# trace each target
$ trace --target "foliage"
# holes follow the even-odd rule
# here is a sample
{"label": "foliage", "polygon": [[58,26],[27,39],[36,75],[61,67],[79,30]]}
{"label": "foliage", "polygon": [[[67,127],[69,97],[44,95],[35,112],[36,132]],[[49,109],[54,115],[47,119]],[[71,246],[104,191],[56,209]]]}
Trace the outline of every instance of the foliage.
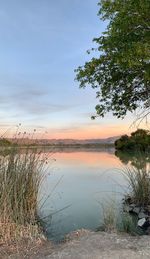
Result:
{"label": "foliage", "polygon": [[121,138],[115,141],[115,148],[119,150],[138,150],[144,152],[150,150],[150,131],[142,129],[138,129],[138,130],[132,133],[130,137],[126,135],[121,136]]}
{"label": "foliage", "polygon": [[149,32],[150,28],[150,20],[149,16],[150,10],[150,0],[113,0],[101,0],[99,4],[100,6],[100,10],[98,14],[102,20],[109,20],[109,23],[105,32],[99,37],[92,40],[98,45],[97,52],[97,57],[94,57],[82,67],[80,66],[76,71],[77,75],[76,78],[80,83],[80,87],[83,88],[89,85],[93,88],[97,88],[96,96],[99,100],[99,103],[96,107],[97,114],[103,117],[107,112],[112,111],[114,116],[123,118],[129,110],[131,113],[139,107],[145,109],[149,112],[150,104],[150,36]]}

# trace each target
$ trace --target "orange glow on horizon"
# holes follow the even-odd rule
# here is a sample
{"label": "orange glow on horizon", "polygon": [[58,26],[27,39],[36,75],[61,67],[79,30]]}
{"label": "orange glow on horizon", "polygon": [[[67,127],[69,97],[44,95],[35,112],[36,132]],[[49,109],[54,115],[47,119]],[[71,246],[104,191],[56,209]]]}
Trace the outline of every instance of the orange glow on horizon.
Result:
{"label": "orange glow on horizon", "polygon": [[[14,137],[15,136],[19,138],[40,139],[77,139],[81,140],[88,139],[95,139],[106,138],[124,135],[125,134],[130,135],[130,133],[137,130],[137,128],[130,127],[129,123],[125,124],[121,123],[123,124],[119,124],[115,125],[115,124],[107,126],[108,125],[93,125],[85,126],[74,128],[69,127],[65,129],[63,128],[53,128],[37,129],[35,125],[35,129],[33,128],[27,127],[26,129],[26,126],[19,128],[18,132],[22,134],[18,135],[16,135],[16,132],[17,128],[15,127],[9,127],[5,128],[5,127],[1,128],[0,133],[1,137],[10,138]],[[147,129],[143,123],[139,128],[143,128]],[[26,132],[25,136],[24,132]]]}
{"label": "orange glow on horizon", "polygon": [[46,138],[51,139],[93,139],[106,138],[110,137],[119,136],[125,134],[130,134],[131,131],[128,126],[120,126],[116,127],[112,126],[111,128],[110,125],[107,129],[107,127],[94,126],[96,127],[90,127],[84,128],[77,130],[72,130],[65,132],[62,129],[62,132],[56,132],[52,131],[52,132],[49,130],[47,135]]}

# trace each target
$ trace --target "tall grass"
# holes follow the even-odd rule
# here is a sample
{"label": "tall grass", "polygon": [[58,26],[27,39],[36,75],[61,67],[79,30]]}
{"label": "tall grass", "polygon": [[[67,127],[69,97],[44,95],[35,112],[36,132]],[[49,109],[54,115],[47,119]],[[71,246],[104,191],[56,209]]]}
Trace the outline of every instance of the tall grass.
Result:
{"label": "tall grass", "polygon": [[105,200],[105,204],[100,204],[102,205],[103,219],[103,228],[104,230],[109,232],[112,231],[116,229],[117,217],[117,210],[116,201],[113,199],[111,199],[108,201]]}
{"label": "tall grass", "polygon": [[123,171],[126,178],[129,184],[130,195],[133,203],[134,203],[137,205],[145,207],[145,206],[150,205],[150,171],[148,167],[141,168],[137,168],[133,167],[129,166],[131,167],[126,167]]}
{"label": "tall grass", "polygon": [[109,232],[118,232],[129,233],[133,235],[137,234],[141,234],[140,230],[138,229],[136,219],[129,214],[130,213],[123,212],[123,210],[117,206],[117,201],[113,199],[110,199],[110,201],[106,201],[104,205],[102,206],[103,214],[103,221],[102,225],[97,229]]}
{"label": "tall grass", "polygon": [[42,181],[42,176],[41,172],[44,166],[45,160],[41,158],[41,155],[31,151],[32,150],[27,150],[23,154],[19,148],[16,152],[16,148],[12,148],[9,154],[5,157],[1,156],[0,159],[0,242],[13,241],[19,240],[23,238],[31,238],[31,239],[39,237],[40,231],[38,217],[37,213],[38,193],[41,181]]}

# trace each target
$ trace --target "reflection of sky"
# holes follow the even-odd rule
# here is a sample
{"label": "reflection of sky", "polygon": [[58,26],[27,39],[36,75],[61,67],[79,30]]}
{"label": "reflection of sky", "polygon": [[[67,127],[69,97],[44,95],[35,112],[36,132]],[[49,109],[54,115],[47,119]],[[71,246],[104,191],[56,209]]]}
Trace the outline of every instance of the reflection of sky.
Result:
{"label": "reflection of sky", "polygon": [[[42,195],[45,199],[52,192],[49,199],[46,202],[42,210],[42,215],[46,216],[70,205],[69,207],[55,214],[55,215],[52,219],[52,224],[48,226],[48,231],[59,239],[63,234],[79,228],[87,228],[94,229],[99,226],[100,222],[102,222],[102,205],[111,200],[117,201],[121,199],[125,189],[125,179],[119,169],[123,166],[119,159],[112,153],[104,152],[98,152],[84,152],[62,153],[57,153],[53,155],[57,162],[50,164],[49,173],[45,179],[42,186]],[[50,223],[49,219],[46,220]]]}
{"label": "reflection of sky", "polygon": [[14,0],[15,1],[7,0],[1,2],[0,17],[0,86],[0,111],[1,129],[6,129],[11,125],[15,125],[21,122],[26,130],[36,128],[38,132],[48,131],[47,137],[58,138],[81,138],[102,137],[121,134],[126,131],[128,131],[129,121],[122,122],[112,119],[111,115],[104,119],[94,122],[90,120],[94,107],[96,103],[94,90],[89,89],[83,90],[78,90],[78,83],[74,81],[75,76],[74,69],[83,64],[90,57],[85,53],[87,49],[93,46],[92,39],[100,34],[106,26],[96,15],[98,11],[97,0],[72,0],[51,1],[45,0],[28,0],[24,1]]}

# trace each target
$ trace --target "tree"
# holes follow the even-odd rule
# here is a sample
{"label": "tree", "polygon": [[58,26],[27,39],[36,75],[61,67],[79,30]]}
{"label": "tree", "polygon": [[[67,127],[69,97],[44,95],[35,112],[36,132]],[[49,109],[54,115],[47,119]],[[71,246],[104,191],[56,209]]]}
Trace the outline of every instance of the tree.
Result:
{"label": "tree", "polygon": [[140,129],[136,130],[137,131],[131,133],[131,136],[134,138],[139,138],[137,137],[141,138],[144,138],[150,135],[150,132],[147,130],[143,129]]}
{"label": "tree", "polygon": [[97,50],[98,57],[94,57],[82,67],[81,66],[76,69],[76,78],[80,83],[80,87],[84,88],[88,85],[97,89],[96,97],[98,98],[99,103],[95,108],[98,115],[103,117],[107,112],[112,111],[114,116],[118,118],[124,118],[124,117],[128,111],[132,112],[139,108],[144,110],[146,115],[150,113],[150,14],[150,0],[101,0],[100,6],[100,10],[98,14],[102,20],[109,20],[109,23],[105,32],[100,37],[93,40],[98,46]]}
{"label": "tree", "polygon": [[126,135],[121,136],[118,140],[115,141],[115,148],[118,150],[128,150],[144,152],[149,152],[150,150],[150,131],[142,129],[139,129],[134,132],[132,132],[130,137],[129,137]]}

